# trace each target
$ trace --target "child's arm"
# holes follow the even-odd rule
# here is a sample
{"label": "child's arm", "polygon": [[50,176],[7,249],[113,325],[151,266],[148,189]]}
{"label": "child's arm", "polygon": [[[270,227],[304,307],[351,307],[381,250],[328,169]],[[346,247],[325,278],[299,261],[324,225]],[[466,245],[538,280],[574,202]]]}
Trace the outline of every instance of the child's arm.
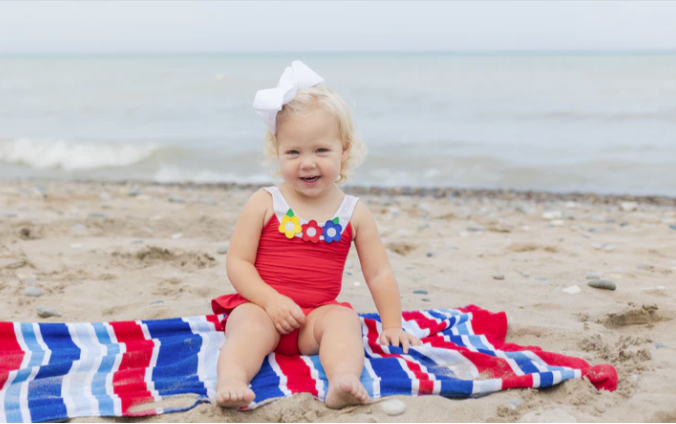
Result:
{"label": "child's arm", "polygon": [[258,245],[265,222],[264,221],[270,199],[269,195],[261,190],[252,195],[245,205],[236,224],[226,258],[226,269],[229,280],[239,294],[251,302],[264,308],[273,321],[278,331],[282,334],[288,334],[304,323],[305,317],[300,307],[289,298],[280,294],[263,281],[255,267]]}
{"label": "child's arm", "polygon": [[404,353],[408,353],[409,344],[416,346],[421,344],[420,340],[416,337],[403,331],[401,324],[401,308],[400,293],[384,247],[380,239],[375,221],[369,210],[362,202],[358,202],[352,217],[357,225],[357,235],[354,241],[360,261],[365,279],[380,315],[383,328],[383,332],[380,340],[381,344],[391,344],[395,346],[402,345]]}

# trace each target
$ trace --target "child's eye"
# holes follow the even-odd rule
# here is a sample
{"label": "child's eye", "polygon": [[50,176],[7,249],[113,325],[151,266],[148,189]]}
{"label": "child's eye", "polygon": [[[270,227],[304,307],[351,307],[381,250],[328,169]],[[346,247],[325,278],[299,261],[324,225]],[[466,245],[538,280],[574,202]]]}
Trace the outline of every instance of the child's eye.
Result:
{"label": "child's eye", "polygon": [[328,152],[329,150],[325,148],[319,148],[317,151],[320,153]]}
{"label": "child's eye", "polygon": [[298,151],[296,150],[291,150],[286,152],[288,153],[286,154],[290,154],[293,155],[298,154]]}

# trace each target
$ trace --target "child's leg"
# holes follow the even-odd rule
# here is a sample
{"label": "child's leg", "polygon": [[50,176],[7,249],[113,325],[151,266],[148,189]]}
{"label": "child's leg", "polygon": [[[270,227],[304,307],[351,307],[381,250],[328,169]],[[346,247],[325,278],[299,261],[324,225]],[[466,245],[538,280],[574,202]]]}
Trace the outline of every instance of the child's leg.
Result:
{"label": "child's leg", "polygon": [[301,353],[311,355],[319,352],[320,360],[329,381],[329,386],[325,401],[327,407],[337,409],[350,405],[367,403],[369,399],[368,394],[359,380],[363,369],[365,357],[361,334],[361,323],[356,312],[344,306],[332,305],[325,305],[309,313],[299,335],[299,349]]}
{"label": "child's leg", "polygon": [[228,317],[225,333],[226,341],[220,352],[218,361],[217,404],[222,407],[230,408],[248,405],[256,397],[249,387],[249,383],[258,372],[266,355],[273,351],[279,342],[280,336],[268,314],[260,307],[251,303],[245,303],[235,308]]}

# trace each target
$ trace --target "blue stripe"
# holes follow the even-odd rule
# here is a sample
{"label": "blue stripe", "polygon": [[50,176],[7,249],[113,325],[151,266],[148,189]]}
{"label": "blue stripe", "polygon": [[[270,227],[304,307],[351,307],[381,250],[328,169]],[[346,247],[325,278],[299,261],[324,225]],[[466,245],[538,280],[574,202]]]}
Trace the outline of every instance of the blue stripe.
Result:
{"label": "blue stripe", "polygon": [[188,393],[193,393],[206,397],[207,390],[199,379],[198,372],[198,354],[202,347],[202,337],[192,332],[190,324],[179,318],[174,319],[146,321],[142,322],[147,326],[151,338],[159,340],[160,344],[156,365],[152,371],[152,380],[156,390],[160,396],[165,396]]}
{"label": "blue stripe", "polygon": [[410,394],[412,391],[412,381],[407,374],[402,368],[397,358],[389,357],[371,360],[371,364],[376,376],[381,377],[381,396],[387,396],[399,394]]}
{"label": "blue stripe", "polygon": [[538,368],[534,365],[533,360],[526,355],[522,352],[504,352],[507,357],[514,359],[522,371],[526,374],[531,374],[540,372]]}
{"label": "blue stripe", "polygon": [[320,380],[322,385],[322,389],[324,392],[324,397],[328,390],[328,379],[322,366],[318,355],[313,355],[308,357],[314,366],[318,373],[318,377]]}
{"label": "blue stripe", "polygon": [[441,380],[441,386],[440,395],[446,397],[465,398],[472,395],[473,387],[473,380],[465,380],[453,378]]}
{"label": "blue stripe", "polygon": [[73,361],[80,359],[80,350],[72,341],[67,326],[59,323],[40,323],[39,327],[42,338],[51,353],[48,365],[41,367],[34,380],[29,383],[27,397],[32,421],[43,421],[52,420],[67,416],[67,410],[62,397],[62,385],[63,377],[71,369]]}
{"label": "blue stripe", "polygon": [[103,357],[96,374],[94,376],[92,383],[92,392],[99,403],[99,408],[101,416],[115,416],[115,412],[113,398],[106,392],[106,379],[110,373],[114,365],[116,357],[120,351],[119,345],[111,343],[105,324],[100,323],[92,323],[99,343],[107,348],[105,357]]}
{"label": "blue stripe", "polygon": [[269,361],[269,355],[265,359],[259,372],[254,378],[251,383],[250,386],[256,395],[255,402],[260,402],[266,399],[285,396],[284,392],[279,389],[280,379],[272,368]]}

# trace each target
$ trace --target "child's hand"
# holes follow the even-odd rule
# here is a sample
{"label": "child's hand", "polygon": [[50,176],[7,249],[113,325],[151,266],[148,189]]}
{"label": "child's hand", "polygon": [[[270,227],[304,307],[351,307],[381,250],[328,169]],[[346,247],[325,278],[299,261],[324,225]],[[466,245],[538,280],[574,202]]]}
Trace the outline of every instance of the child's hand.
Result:
{"label": "child's hand", "polygon": [[401,328],[393,327],[384,329],[381,335],[380,340],[380,344],[384,345],[388,345],[397,346],[401,345],[405,354],[408,353],[409,345],[418,346],[423,343],[416,337],[412,335],[407,333]]}
{"label": "child's hand", "polygon": [[266,304],[264,308],[265,310],[271,318],[277,330],[281,334],[289,334],[305,323],[305,316],[301,308],[292,300],[288,297],[280,294]]}

